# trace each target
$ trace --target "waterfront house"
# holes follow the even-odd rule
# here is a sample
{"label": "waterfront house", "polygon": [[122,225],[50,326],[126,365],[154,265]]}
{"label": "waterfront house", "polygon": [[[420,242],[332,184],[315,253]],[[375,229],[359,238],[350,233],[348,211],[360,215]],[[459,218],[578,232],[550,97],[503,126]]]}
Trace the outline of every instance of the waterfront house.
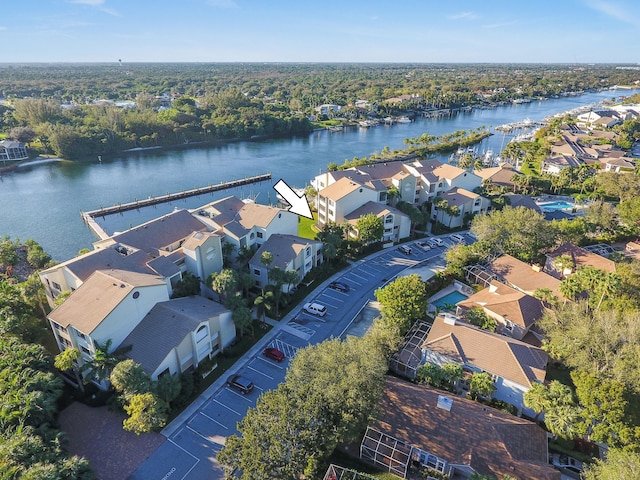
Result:
{"label": "waterfront house", "polygon": [[193,211],[194,215],[211,229],[222,236],[224,241],[234,246],[236,254],[242,248],[260,247],[273,233],[296,235],[298,231],[298,215],[283,209],[259,204],[246,200],[242,200],[234,196],[230,196],[210,203]]}
{"label": "waterfront house", "polygon": [[[312,240],[292,235],[274,234],[259,248],[249,262],[250,275],[254,278],[256,287],[263,289],[268,285],[269,271],[276,266],[285,271],[295,271],[298,275],[298,281],[292,284],[282,285],[283,291],[296,287],[309,272],[323,262],[322,249],[322,242]],[[267,266],[261,262],[262,252],[270,252],[273,257],[273,262]]]}
{"label": "waterfront house", "polygon": [[418,180],[416,188],[417,192],[415,203],[422,204],[427,201],[431,201],[437,196],[441,196],[443,192],[449,191],[454,188],[460,188],[471,191],[482,185],[483,179],[475,173],[452,165],[444,164],[434,159],[429,160],[420,160],[406,165],[407,170],[414,175]]}
{"label": "waterfront house", "polygon": [[2,140],[0,143],[0,161],[16,161],[25,160],[29,158],[25,144],[21,142],[16,141],[12,140]]}
{"label": "waterfront house", "polygon": [[494,478],[505,478],[509,476],[523,480],[560,480],[560,472],[549,465],[547,433],[535,423],[458,396],[453,397],[448,393],[428,386],[415,384],[393,377],[387,377],[384,392],[379,405],[377,420],[368,427],[360,446],[360,457],[369,462],[402,478],[406,478],[410,465],[427,467],[456,480],[468,479],[474,472]]}
{"label": "waterfront house", "polygon": [[316,113],[327,116],[331,114],[337,113],[341,111],[342,110],[342,106],[334,104],[323,104],[316,107],[315,108]]}
{"label": "waterfront house", "polygon": [[595,110],[576,115],[576,123],[578,127],[585,128],[590,130],[600,128],[610,128],[623,122],[621,118],[625,114],[612,110]]}
{"label": "waterfront house", "polygon": [[541,300],[495,280],[487,287],[456,304],[456,315],[463,317],[471,309],[476,307],[481,308],[486,315],[496,321],[498,327],[497,332],[522,341],[531,328],[544,314],[544,307]]}
{"label": "waterfront house", "polygon": [[45,289],[49,303],[53,306],[57,297],[62,293],[76,290],[91,275],[97,270],[116,269],[159,276],[165,280],[171,290],[187,271],[202,279],[214,272],[222,270],[222,253],[221,236],[210,231],[204,223],[186,210],[178,210],[104,239],[94,242],[94,250],[54,266],[39,273]]}
{"label": "waterfront house", "polygon": [[372,183],[364,184],[345,176],[319,191],[316,200],[316,206],[318,214],[318,225],[320,228],[329,223],[334,223],[339,224],[344,223],[346,215],[368,202],[375,202],[386,203],[386,187],[377,188]]}
{"label": "waterfront house", "polygon": [[512,180],[514,176],[522,176],[523,174],[515,169],[514,166],[508,163],[503,163],[496,167],[485,168],[478,170],[474,170],[474,173],[482,179],[482,184],[488,188],[495,187],[503,187],[513,191],[516,187],[516,185]]}
{"label": "waterfront house", "polygon": [[524,406],[523,394],[531,388],[534,383],[542,383],[545,378],[548,359],[547,353],[540,349],[511,337],[487,331],[471,325],[452,315],[440,316],[436,318],[426,339],[422,346],[423,363],[428,362],[439,366],[453,362],[459,364],[468,372],[487,372],[491,375],[496,387],[493,397],[511,404],[531,416],[536,413]]}

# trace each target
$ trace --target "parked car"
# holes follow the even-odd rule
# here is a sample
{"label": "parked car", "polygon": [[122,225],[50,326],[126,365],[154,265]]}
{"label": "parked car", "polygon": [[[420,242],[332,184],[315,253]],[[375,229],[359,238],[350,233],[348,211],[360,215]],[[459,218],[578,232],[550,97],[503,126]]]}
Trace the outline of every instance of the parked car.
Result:
{"label": "parked car", "polygon": [[303,306],[303,310],[308,313],[319,316],[323,316],[326,314],[327,310],[326,306],[316,303],[307,303]]}
{"label": "parked car", "polygon": [[433,238],[429,240],[434,243],[436,245],[440,247],[444,246],[445,244],[443,240],[439,238]]}
{"label": "parked car", "polygon": [[411,255],[412,251],[413,250],[409,247],[405,245],[402,245],[398,247],[398,250],[402,253],[406,255]]}
{"label": "parked car", "polygon": [[349,291],[350,289],[349,285],[346,284],[341,282],[335,281],[328,284],[329,288],[345,293]]}
{"label": "parked car", "polygon": [[572,478],[576,479],[580,479],[583,471],[583,463],[570,456],[563,454],[554,453],[551,458],[551,462],[555,468],[557,468],[563,474]]}
{"label": "parked car", "polygon": [[461,235],[457,234],[453,234],[449,237],[457,243],[465,243],[465,238]]}
{"label": "parked car", "polygon": [[416,244],[417,247],[424,251],[428,251],[432,248],[431,247],[427,242],[428,241],[420,241],[416,242]]}
{"label": "parked car", "polygon": [[268,347],[263,350],[263,354],[267,357],[271,359],[276,361],[281,362],[285,359],[285,354],[281,351],[278,349],[274,347]]}
{"label": "parked car", "polygon": [[254,386],[253,382],[245,377],[238,374],[236,374],[229,377],[226,382],[228,386],[237,390],[243,395],[249,393],[253,390]]}

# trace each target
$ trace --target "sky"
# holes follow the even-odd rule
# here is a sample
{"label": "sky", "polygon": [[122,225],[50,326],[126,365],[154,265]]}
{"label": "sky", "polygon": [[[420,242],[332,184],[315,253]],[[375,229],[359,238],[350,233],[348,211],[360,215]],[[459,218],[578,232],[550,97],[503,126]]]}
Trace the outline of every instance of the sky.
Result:
{"label": "sky", "polygon": [[0,63],[47,62],[252,62],[293,62],[504,63],[640,63],[640,10],[636,0],[336,0],[0,0]]}

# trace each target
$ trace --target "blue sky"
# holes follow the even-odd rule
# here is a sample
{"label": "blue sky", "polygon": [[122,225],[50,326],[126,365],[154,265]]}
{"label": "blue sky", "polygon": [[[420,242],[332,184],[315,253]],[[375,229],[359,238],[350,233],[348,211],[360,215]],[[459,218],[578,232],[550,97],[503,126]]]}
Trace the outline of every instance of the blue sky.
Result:
{"label": "blue sky", "polygon": [[16,0],[3,0],[0,21],[0,62],[131,62],[435,62],[640,63],[640,11],[635,0],[477,0],[471,1],[411,0]]}

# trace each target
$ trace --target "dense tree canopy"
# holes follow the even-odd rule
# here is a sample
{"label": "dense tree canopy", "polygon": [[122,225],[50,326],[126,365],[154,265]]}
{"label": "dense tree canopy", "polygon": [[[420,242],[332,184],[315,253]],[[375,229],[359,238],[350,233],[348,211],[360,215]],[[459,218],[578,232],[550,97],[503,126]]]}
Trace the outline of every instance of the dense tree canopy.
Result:
{"label": "dense tree canopy", "polygon": [[425,284],[419,275],[414,274],[407,276],[402,276],[393,281],[383,288],[380,288],[375,291],[375,296],[381,306],[382,316],[382,322],[390,328],[396,331],[402,336],[408,331],[414,321],[425,318],[426,313],[427,301]]}

